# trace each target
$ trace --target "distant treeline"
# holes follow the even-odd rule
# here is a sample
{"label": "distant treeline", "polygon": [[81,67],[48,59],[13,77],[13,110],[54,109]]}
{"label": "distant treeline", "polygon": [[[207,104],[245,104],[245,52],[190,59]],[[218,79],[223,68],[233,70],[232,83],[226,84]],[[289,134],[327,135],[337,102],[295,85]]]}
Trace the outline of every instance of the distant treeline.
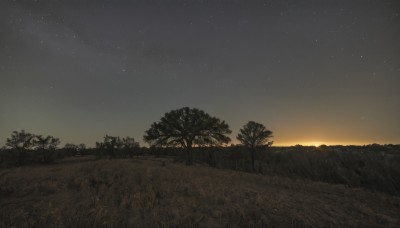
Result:
{"label": "distant treeline", "polygon": [[92,155],[98,158],[133,158],[137,156],[172,156],[178,161],[186,161],[187,166],[196,163],[206,164],[212,167],[264,174],[281,176],[348,185],[352,187],[362,187],[400,196],[400,145],[383,145],[373,144],[365,146],[332,146],[308,147],[299,145],[292,147],[272,147],[272,132],[263,125],[254,121],[250,121],[241,128],[236,138],[240,143],[240,145],[227,146],[231,141],[228,135],[232,133],[227,123],[200,110],[195,108],[184,107],[167,113],[159,121],[152,124],[143,137],[144,141],[149,144],[150,148],[141,147],[132,137],[123,137],[106,135],[101,141],[96,143],[96,148],[88,148],[83,144],[78,145],[67,143],[64,148],[59,149],[60,140],[51,136],[46,137],[29,133],[24,131],[14,131],[6,142],[6,147],[0,151],[0,167],[8,167],[39,163],[48,163],[70,156],[81,156]]}
{"label": "distant treeline", "polygon": [[[320,147],[304,146],[282,147],[258,147],[255,154],[255,172],[260,174],[284,176],[296,179],[304,179],[339,184],[344,184],[350,187],[358,187],[400,196],[400,145],[380,145],[374,144],[365,146],[324,146]],[[186,162],[186,154],[184,148],[166,148],[154,147],[150,148],[140,147],[126,148],[122,147],[112,149],[105,147],[79,149],[70,146],[53,151],[53,160],[60,159],[70,156],[94,156],[100,159],[128,159],[140,156],[156,156],[169,157],[179,162]],[[253,172],[251,154],[247,147],[237,145],[226,147],[196,147],[192,149],[194,163],[206,165],[211,167],[248,172]],[[2,149],[0,153],[0,166],[4,168],[21,164],[18,152],[13,149]],[[43,163],[41,150],[29,150],[25,152],[24,164]]]}

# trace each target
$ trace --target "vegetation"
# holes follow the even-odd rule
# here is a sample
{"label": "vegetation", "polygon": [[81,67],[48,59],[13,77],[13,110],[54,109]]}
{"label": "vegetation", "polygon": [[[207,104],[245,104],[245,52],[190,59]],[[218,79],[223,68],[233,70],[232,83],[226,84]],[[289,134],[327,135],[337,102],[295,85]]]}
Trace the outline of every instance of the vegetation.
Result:
{"label": "vegetation", "polygon": [[[65,144],[64,148],[59,149],[60,140],[52,136],[35,135],[24,131],[14,131],[5,143],[7,147],[0,150],[0,192],[0,227],[150,227],[156,226],[195,227],[240,227],[244,226],[259,227],[275,226],[292,227],[324,227],[328,226],[343,227],[395,227],[400,225],[398,217],[400,210],[400,145],[334,146],[307,147],[299,145],[292,147],[272,147],[272,132],[262,124],[251,121],[244,125],[236,137],[242,144],[226,146],[230,139],[227,135],[231,133],[228,124],[200,110],[185,107],[165,114],[159,122],[155,122],[145,133],[144,140],[150,144],[150,148],[141,147],[133,138],[106,135],[101,142],[96,142],[96,148],[87,148],[85,144]],[[28,166],[34,164],[53,163],[58,164],[43,166]],[[193,166],[187,167],[180,164],[184,161]],[[114,160],[99,160],[106,157]]]}
{"label": "vegetation", "polygon": [[96,145],[98,148],[105,149],[107,152],[110,158],[115,158],[115,151],[122,148],[122,143],[120,137],[108,136],[107,134],[104,138],[104,141],[101,143],[96,143]]}
{"label": "vegetation", "polygon": [[[8,148],[0,149],[0,168],[9,168],[0,170],[0,227],[152,227],[156,226],[195,227],[241,227],[245,226],[258,227],[276,226],[285,227],[396,227],[400,225],[398,217],[400,210],[400,145],[335,146],[305,147],[300,145],[292,147],[271,147],[272,132],[266,129],[264,125],[251,121],[244,126],[237,137],[241,145],[226,147],[219,146],[230,139],[225,135],[231,132],[224,122],[199,110],[185,109],[169,113],[147,131],[147,137],[169,132],[178,133],[171,136],[147,138],[153,147],[149,148],[142,147],[132,138],[106,135],[102,142],[96,143],[96,148],[88,148],[83,144],[76,145],[68,143],[61,149],[57,148],[61,141],[51,136],[36,135],[22,131],[12,133],[6,144]],[[31,164],[53,162],[58,164],[43,166],[28,166]],[[180,161],[199,164],[188,167],[181,165]],[[113,160],[99,160],[105,155]],[[202,116],[203,122],[192,116]],[[215,127],[206,131],[206,125]],[[219,169],[207,168],[205,164]],[[11,166],[23,166],[18,169]]]}
{"label": "vegetation", "polygon": [[373,193],[360,189],[353,189],[340,185],[334,185],[302,180],[294,180],[282,177],[257,175],[249,173],[212,169],[202,166],[186,166],[167,159],[151,160],[139,159],[83,161],[84,157],[63,160],[59,165],[15,168],[0,171],[0,227],[398,227],[400,223],[398,216],[400,212],[400,198],[379,193]]}
{"label": "vegetation", "polygon": [[[108,154],[109,158],[114,158],[118,155],[124,155],[124,156],[128,154],[128,155],[131,159],[135,153],[140,146],[139,143],[134,140],[135,139],[130,137],[122,138],[122,139],[118,136],[110,136],[106,135],[104,138],[103,142],[96,142],[96,148],[100,150],[99,156],[103,155],[102,151],[106,151],[107,155]],[[123,153],[118,153],[121,152]]]}
{"label": "vegetation", "polygon": [[255,171],[255,154],[256,148],[264,145],[271,146],[273,142],[268,140],[272,137],[272,131],[268,130],[267,130],[265,126],[259,123],[257,123],[253,121],[249,121],[246,125],[244,125],[237,137],[238,140],[245,146],[249,148],[251,152],[252,166],[253,171]]}
{"label": "vegetation", "polygon": [[21,132],[15,131],[13,131],[10,138],[7,138],[6,142],[6,146],[7,146],[13,149],[18,154],[17,157],[17,161],[16,161],[19,165],[23,165],[25,162],[27,154],[27,150],[31,149],[34,145],[33,143],[34,135],[30,133],[28,133],[23,130],[19,131]]}
{"label": "vegetation", "polygon": [[50,163],[57,159],[61,159],[67,156],[72,156],[76,155],[79,150],[82,154],[86,148],[85,144],[75,145],[67,143],[63,150],[58,150],[57,146],[61,143],[60,139],[54,137],[49,135],[47,136],[37,135],[29,133],[22,130],[20,131],[13,131],[10,138],[7,138],[6,142],[6,146],[0,150],[0,168],[6,167],[27,165],[34,163]]}
{"label": "vegetation", "polygon": [[[208,165],[212,167],[248,172],[254,172],[266,175],[276,175],[298,179],[304,179],[344,185],[352,187],[358,187],[400,196],[400,182],[398,178],[400,174],[400,145],[383,145],[373,144],[366,146],[338,146],[304,147],[299,145],[292,147],[268,147],[271,143],[268,137],[252,142],[250,137],[245,139],[245,135],[256,136],[248,129],[262,129],[255,132],[267,132],[260,135],[271,136],[270,131],[262,127],[244,127],[238,137],[244,145],[225,147],[198,146],[191,148],[191,162]],[[98,158],[102,158],[106,155],[110,158],[132,158],[136,156],[154,155],[159,156],[173,156],[176,160],[187,161],[188,157],[185,148],[179,147],[163,147],[141,148],[135,140],[129,137],[123,138],[105,135],[103,142],[97,144],[97,148],[87,148],[84,144],[76,145],[68,143],[62,149],[58,149],[59,140],[51,136],[43,137],[22,131],[13,132],[7,142],[8,149],[3,147],[0,151],[0,168],[4,168],[39,163],[49,163],[55,161],[59,161],[65,157],[74,156],[94,155]],[[258,145],[256,150],[252,150],[252,145]]]}
{"label": "vegetation", "polygon": [[42,162],[47,163],[51,162],[55,159],[54,152],[60,143],[59,139],[52,136],[45,137],[41,135],[37,135],[25,132],[24,130],[19,131],[21,132],[16,131],[12,132],[11,137],[6,140],[6,146],[10,147],[13,151],[17,153],[16,164],[21,165],[27,162],[28,152],[29,150],[34,148],[41,152]]}
{"label": "vegetation", "polygon": [[86,145],[82,143],[78,145],[78,148],[77,148],[81,155],[84,156],[85,154],[86,149]]}
{"label": "vegetation", "polygon": [[60,143],[60,140],[57,138],[52,137],[54,136],[49,136],[45,137],[41,135],[38,135],[33,139],[33,143],[42,154],[43,160],[41,160],[45,163],[48,163],[54,160],[54,153],[57,147]]}
{"label": "vegetation", "polygon": [[[256,151],[256,159],[255,163],[256,173],[267,175],[277,175],[287,177],[294,179],[303,179],[338,184],[343,184],[347,186],[356,188],[360,187],[374,191],[379,191],[394,195],[400,196],[400,182],[398,177],[400,176],[400,145],[395,145],[391,146],[387,145],[375,146],[368,145],[366,146],[329,146],[325,148],[313,147],[263,147]],[[210,164],[210,153],[214,154],[212,167],[247,172],[254,172],[252,168],[251,155],[248,148],[243,146],[230,146],[232,147],[210,148],[194,148],[193,153],[195,162],[201,164]],[[182,161],[186,158],[183,151],[178,148],[160,148],[156,150],[152,149],[146,152],[158,156],[170,155]]]}
{"label": "vegetation", "polygon": [[201,110],[194,108],[185,107],[180,109],[171,111],[164,115],[159,122],[156,122],[151,125],[150,129],[145,132],[144,141],[148,143],[152,146],[166,146],[181,147],[185,149],[187,156],[187,164],[191,165],[193,162],[191,150],[194,145],[203,145],[216,146],[230,142],[230,138],[225,135],[232,133],[227,124],[215,117],[213,117]]}

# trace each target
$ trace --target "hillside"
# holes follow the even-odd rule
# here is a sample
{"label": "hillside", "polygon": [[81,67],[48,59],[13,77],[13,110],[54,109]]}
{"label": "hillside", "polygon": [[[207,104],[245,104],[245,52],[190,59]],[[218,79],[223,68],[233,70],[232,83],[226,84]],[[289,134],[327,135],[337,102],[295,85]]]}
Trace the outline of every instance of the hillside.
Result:
{"label": "hillside", "polygon": [[360,189],[349,188],[343,185],[337,185],[271,176],[266,176],[211,168],[199,165],[188,166],[168,160],[148,158],[117,160],[98,160],[94,161],[77,158],[71,158],[60,163],[44,166],[30,166],[0,170],[0,227],[141,227],[220,227],[224,226],[235,227],[249,226],[258,227],[400,227],[400,198],[382,193],[376,193]]}

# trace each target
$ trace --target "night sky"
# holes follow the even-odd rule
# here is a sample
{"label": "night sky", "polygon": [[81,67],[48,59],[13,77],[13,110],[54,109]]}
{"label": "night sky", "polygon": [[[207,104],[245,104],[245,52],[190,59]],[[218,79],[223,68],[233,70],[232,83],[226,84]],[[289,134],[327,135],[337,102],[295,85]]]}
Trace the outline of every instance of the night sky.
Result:
{"label": "night sky", "polygon": [[277,0],[273,1],[245,0],[149,0],[145,1],[91,0],[30,0],[0,0],[0,145],[4,145],[13,130],[24,129],[32,133],[50,135],[60,138],[63,143],[85,143],[90,146],[107,134],[115,136],[132,136],[143,145],[143,135],[153,122],[157,121],[168,111],[186,106],[199,108],[227,122],[233,131],[231,138],[235,139],[240,127],[251,120],[262,123],[274,133],[275,145],[400,143],[400,2],[396,0]]}

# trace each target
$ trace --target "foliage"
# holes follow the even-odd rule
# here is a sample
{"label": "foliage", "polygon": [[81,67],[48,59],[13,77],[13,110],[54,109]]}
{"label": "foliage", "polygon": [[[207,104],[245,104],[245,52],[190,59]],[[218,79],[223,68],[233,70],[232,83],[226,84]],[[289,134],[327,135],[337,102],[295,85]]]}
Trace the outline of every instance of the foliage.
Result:
{"label": "foliage", "polygon": [[44,163],[48,163],[54,161],[55,157],[55,151],[58,145],[61,143],[59,139],[49,135],[50,136],[45,137],[41,135],[38,135],[33,139],[33,143],[37,150],[39,150],[42,154],[42,158]]}
{"label": "foliage", "polygon": [[110,157],[111,158],[115,158],[115,151],[122,148],[122,142],[119,137],[112,136],[106,135],[101,143],[96,143],[96,147],[97,146],[102,149],[106,150],[106,151]]}
{"label": "foliage", "polygon": [[[96,148],[100,150],[101,151],[105,151],[109,156],[111,158],[115,158],[117,155],[117,153],[122,152],[126,154],[129,154],[130,157],[132,157],[136,149],[139,148],[139,143],[135,141],[133,137],[120,138],[119,136],[112,136],[106,135],[103,140],[103,142],[96,142]],[[100,151],[100,155],[103,155],[102,154]]]}
{"label": "foliage", "polygon": [[51,162],[57,159],[62,158],[67,155],[64,153],[56,154],[57,147],[60,143],[59,139],[52,136],[47,136],[37,135],[30,133],[21,130],[20,132],[16,131],[13,131],[10,138],[7,138],[6,143],[7,147],[11,149],[2,151],[0,158],[0,167],[19,166],[34,163],[40,163],[38,162],[47,163]]}
{"label": "foliage", "polygon": [[266,127],[262,124],[252,121],[250,121],[240,129],[240,133],[238,134],[237,138],[243,145],[247,147],[254,148],[261,145],[265,145],[266,144],[270,146],[273,142],[268,140],[273,137],[272,135],[272,131],[266,129]]}
{"label": "foliage", "polygon": [[268,140],[272,137],[272,131],[268,130],[267,130],[265,126],[259,123],[257,123],[253,121],[250,121],[240,129],[240,133],[238,134],[237,139],[245,146],[249,148],[250,148],[252,157],[252,168],[254,172],[255,170],[255,151],[256,147],[267,144],[267,146],[271,146],[273,142]]}
{"label": "foliage", "polygon": [[17,158],[17,164],[22,165],[24,164],[27,156],[27,150],[32,148],[34,146],[33,141],[35,135],[30,133],[25,132],[25,130],[21,130],[20,132],[16,131],[13,131],[10,138],[7,138],[6,142],[6,146],[7,146],[15,150],[18,155]]}
{"label": "foliage", "polygon": [[141,145],[137,142],[135,140],[133,137],[125,137],[127,138],[122,138],[122,140],[123,150],[132,158],[135,153],[140,146]]}
{"label": "foliage", "polygon": [[133,137],[125,137],[127,138],[122,138],[122,144],[124,148],[131,149],[136,148],[140,146],[138,142],[137,143]]}
{"label": "foliage", "polygon": [[148,143],[152,146],[169,146],[185,148],[187,153],[187,163],[192,164],[191,149],[194,145],[209,145],[216,146],[230,142],[230,138],[226,135],[231,133],[228,124],[215,117],[213,117],[201,110],[194,108],[185,107],[180,109],[171,111],[165,114],[160,121],[152,124],[150,128],[145,132],[144,141]]}
{"label": "foliage", "polygon": [[6,142],[6,146],[7,146],[14,149],[22,149],[24,150],[32,148],[34,146],[33,141],[35,135],[30,133],[25,132],[25,130],[21,130],[20,132],[16,131],[13,131],[10,138],[7,138]]}
{"label": "foliage", "polygon": [[79,146],[71,143],[66,143],[63,149],[67,151],[68,151],[71,156],[75,156],[78,152],[79,150]]}
{"label": "foliage", "polygon": [[[400,145],[396,146],[382,146],[378,147],[366,146],[330,146],[323,148],[307,146],[299,147],[262,147],[256,150],[255,172],[262,174],[283,176],[295,179],[306,179],[314,181],[338,184],[343,184],[352,187],[360,187],[374,191],[378,191],[400,196],[400,182],[397,180],[400,175]],[[193,158],[195,162],[202,164],[210,164],[210,151],[214,155],[213,159],[214,167],[219,168],[248,172],[253,172],[251,155],[248,148],[243,146],[226,147],[217,148],[209,147],[201,147],[193,149]],[[174,155],[178,160],[185,161],[185,155],[183,149],[159,148],[156,150],[151,148],[148,153],[156,155]]]}

